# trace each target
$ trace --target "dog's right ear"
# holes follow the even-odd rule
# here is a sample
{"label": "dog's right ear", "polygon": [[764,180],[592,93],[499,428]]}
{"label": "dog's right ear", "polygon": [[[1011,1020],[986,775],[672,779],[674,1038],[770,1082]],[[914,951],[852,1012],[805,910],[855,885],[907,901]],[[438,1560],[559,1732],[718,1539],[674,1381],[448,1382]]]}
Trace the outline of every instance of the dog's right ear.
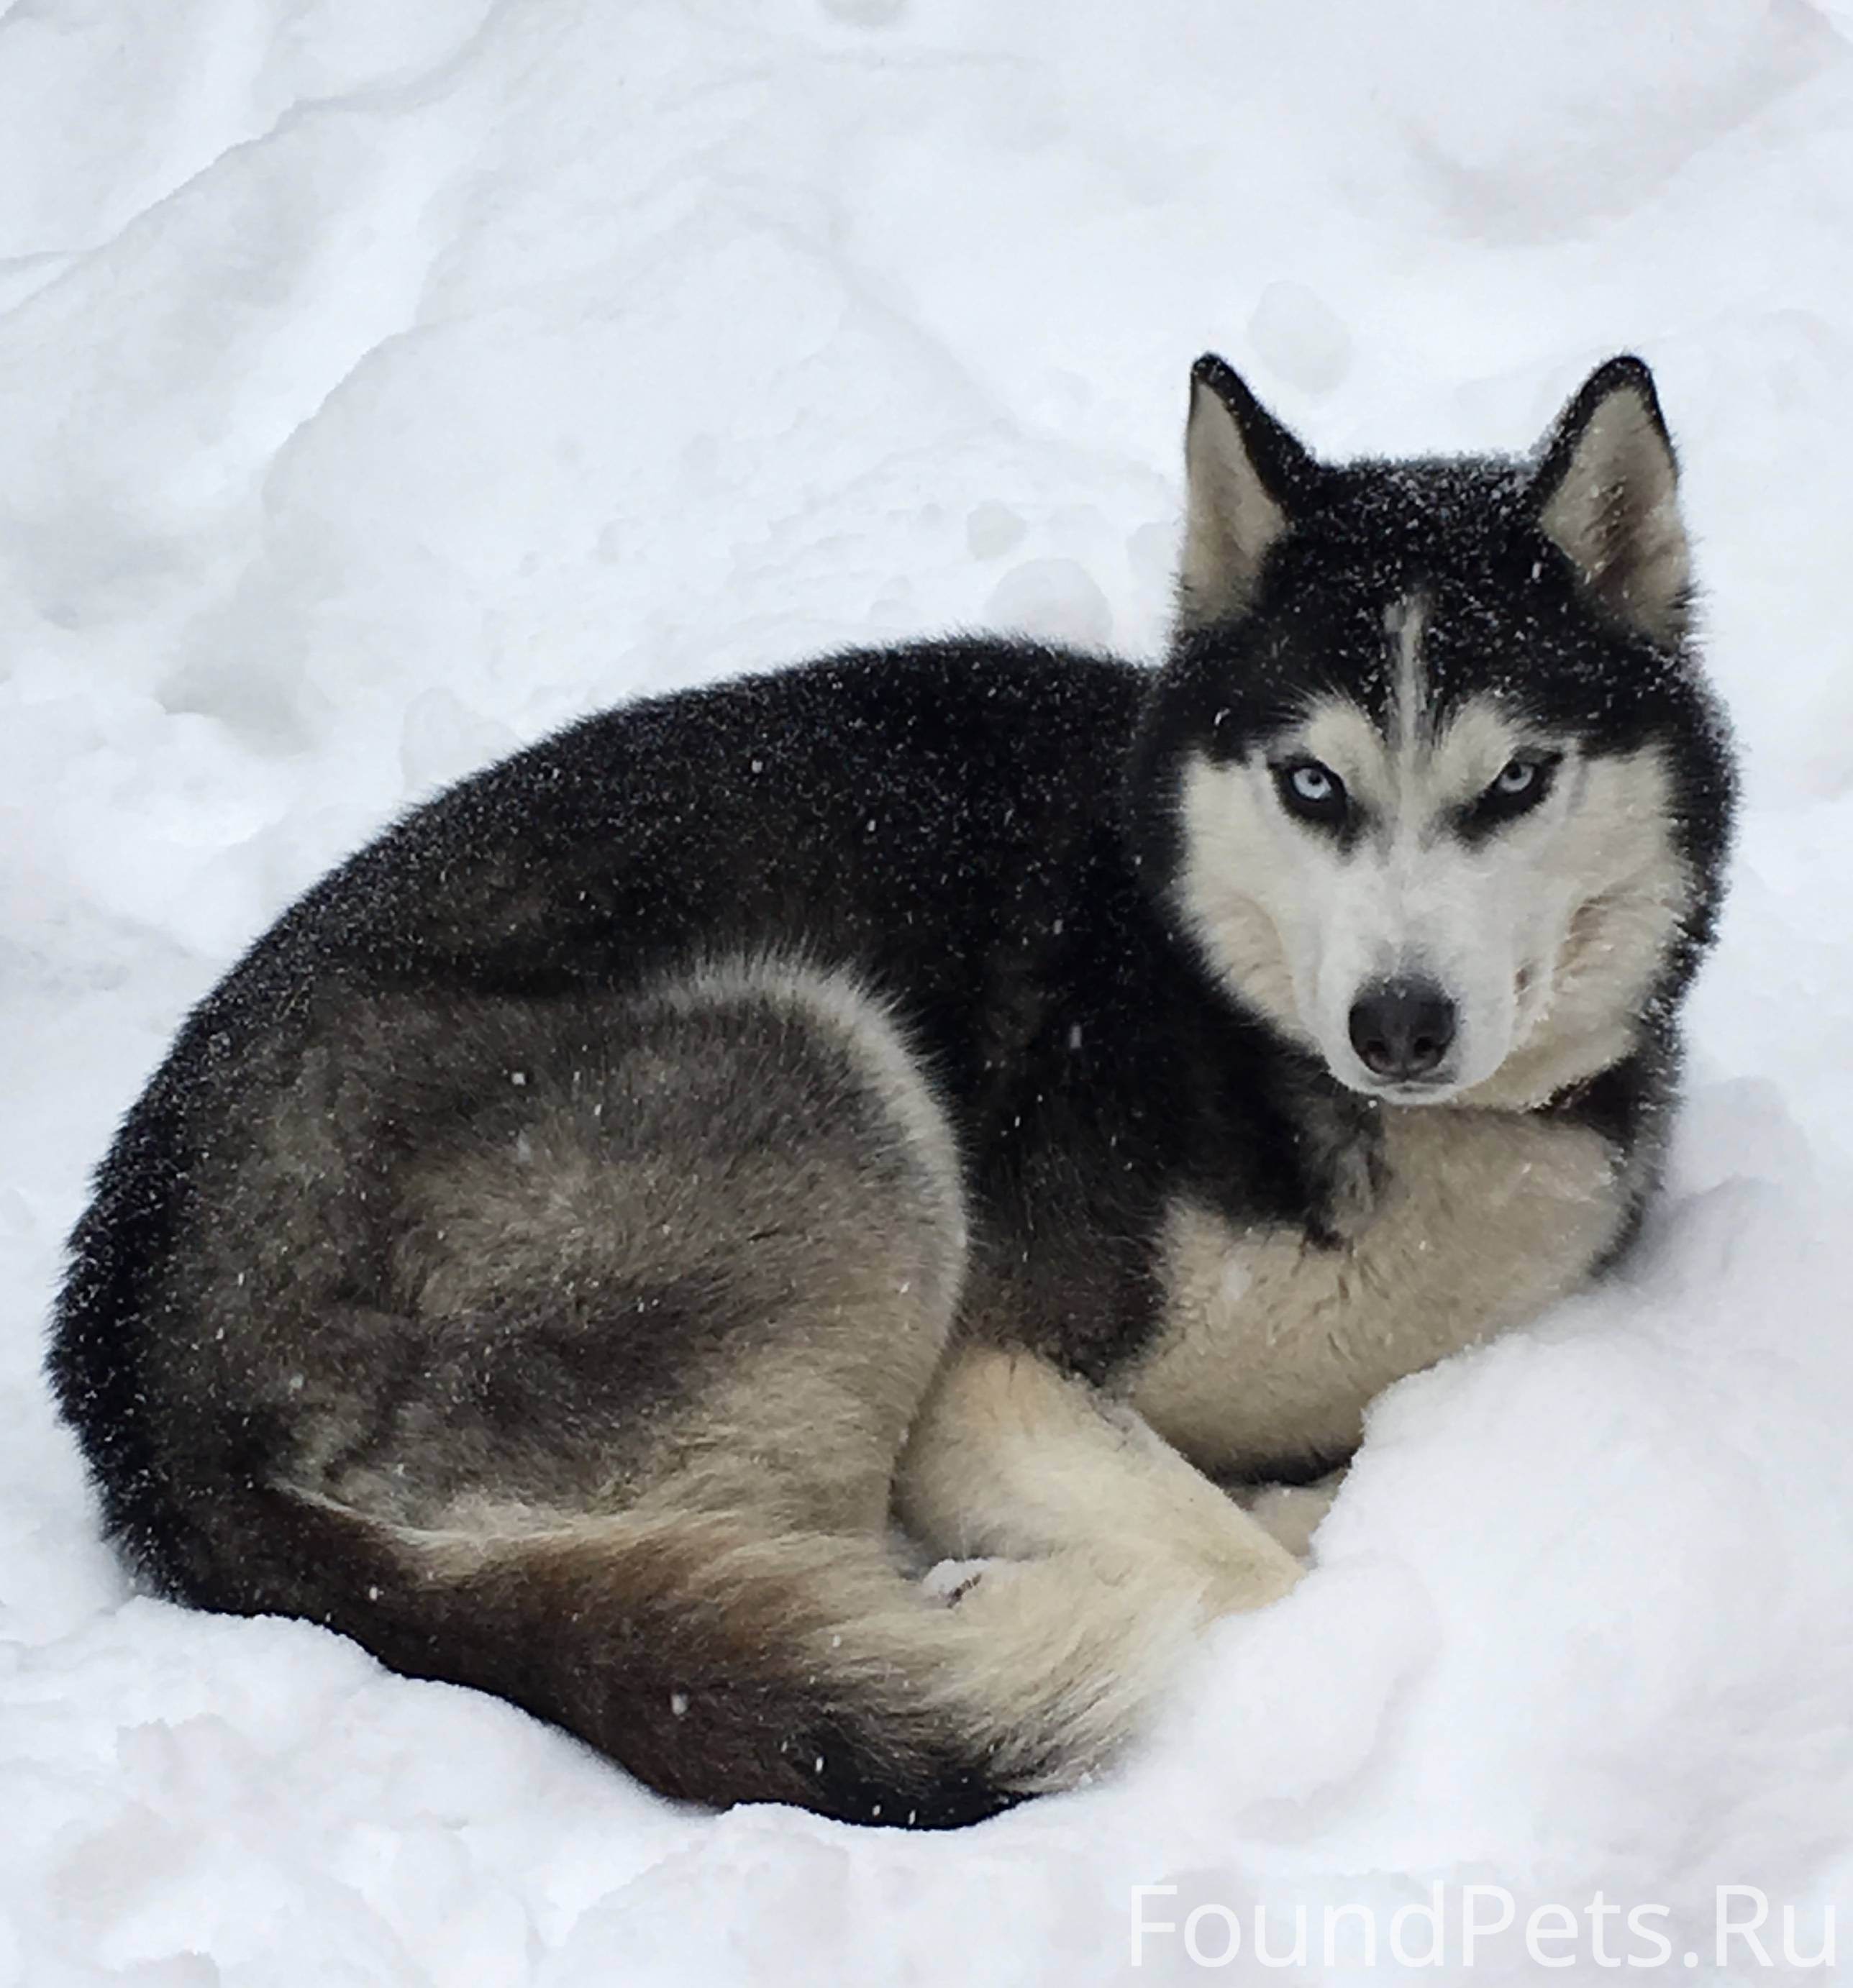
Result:
{"label": "dog's right ear", "polygon": [[1185,440],[1187,515],[1179,580],[1179,610],[1185,626],[1199,627],[1246,613],[1266,556],[1290,528],[1291,509],[1297,495],[1316,473],[1313,460],[1299,442],[1263,408],[1238,375],[1218,355],[1205,354],[1194,365]]}

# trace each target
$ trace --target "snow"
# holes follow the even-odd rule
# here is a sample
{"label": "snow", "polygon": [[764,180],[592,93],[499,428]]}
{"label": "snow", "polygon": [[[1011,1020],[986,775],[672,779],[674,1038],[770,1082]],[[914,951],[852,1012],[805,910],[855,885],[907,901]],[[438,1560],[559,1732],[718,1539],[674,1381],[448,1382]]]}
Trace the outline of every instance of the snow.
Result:
{"label": "snow", "polygon": [[[1588,1902],[1662,1908],[1669,1969],[1717,1981],[1778,1978],[1785,1904],[1803,1956],[1853,1878],[1853,658],[1840,602],[1853,387],[1853,15],[1844,0],[1424,0],[1401,7],[1098,0],[17,0],[0,8],[0,1986],[525,1983],[1192,1981],[1239,1927],[1227,1980],[1566,1979],[1600,1969]],[[997,624],[1152,651],[1169,584],[1185,369],[1213,345],[1323,451],[1527,445],[1591,363],[1626,346],[1650,356],[1684,450],[1715,664],[1748,751],[1750,811],[1723,944],[1693,1002],[1693,1079],[1668,1195],[1628,1276],[1506,1341],[1392,1391],[1295,1596],[1216,1634],[1162,1733],[1113,1780],[945,1838],[855,1831],[785,1810],[683,1813],[500,1702],[387,1676],[352,1645],[301,1624],[198,1618],[134,1593],[110,1558],[37,1370],[42,1319],[87,1170],[184,1011],[288,898],[411,799],[589,708],[846,641]],[[1444,1887],[1447,1965],[1320,1958],[1320,1910],[1422,1909]],[[1767,1894],[1764,1949],[1713,1949],[1719,1885]],[[1517,1916],[1459,1972],[1469,1886],[1502,1888]],[[1578,1915],[1574,1940],[1526,1950],[1524,1915],[1554,1902]],[[1290,1946],[1296,1903],[1314,1915],[1303,1965],[1261,1960]],[[1154,1923],[1132,1972],[1133,1887]],[[1611,1919],[1610,1955],[1659,1952]]]}

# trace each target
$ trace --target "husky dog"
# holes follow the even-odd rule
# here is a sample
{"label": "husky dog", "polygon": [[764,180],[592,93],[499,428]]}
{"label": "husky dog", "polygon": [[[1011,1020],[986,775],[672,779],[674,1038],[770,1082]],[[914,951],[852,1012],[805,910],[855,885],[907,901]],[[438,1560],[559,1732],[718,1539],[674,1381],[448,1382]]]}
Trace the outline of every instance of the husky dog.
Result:
{"label": "husky dog", "polygon": [[[1162,668],[994,639],[854,653],[596,716],[421,806],[296,903],[200,1006],[119,1134],[73,1238],[50,1372],[93,1466],[110,1531],[161,1591],[203,1608],[298,1614],[351,1635],[398,1671],[489,1689],[577,1733],[661,1790],[718,1804],[769,1799],[881,1824],[948,1826],[1084,1777],[1113,1756],[1200,1624],[1280,1597],[1300,1575],[1293,1513],[1253,1487],[1314,1480],[1347,1457],[1371,1397],[1397,1378],[1529,1318],[1617,1259],[1654,1185],[1679,1064],[1675,1013],[1715,924],[1733,792],[1726,736],[1693,657],[1675,458],[1646,367],[1620,357],[1589,378],[1534,458],[1320,464],[1212,357],[1193,371],[1178,630]],[[915,1577],[937,1557],[981,1562],[962,1587]]]}

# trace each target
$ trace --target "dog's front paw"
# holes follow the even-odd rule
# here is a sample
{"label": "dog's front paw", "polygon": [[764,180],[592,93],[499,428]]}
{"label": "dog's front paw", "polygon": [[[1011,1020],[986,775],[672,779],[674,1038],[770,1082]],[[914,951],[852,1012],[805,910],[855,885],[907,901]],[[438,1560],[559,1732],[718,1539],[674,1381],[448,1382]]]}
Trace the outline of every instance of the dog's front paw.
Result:
{"label": "dog's front paw", "polygon": [[1230,1557],[1214,1570],[1208,1601],[1213,1615],[1251,1611],[1284,1598],[1304,1579],[1307,1568],[1292,1554],[1263,1533],[1258,1537],[1254,1550]]}

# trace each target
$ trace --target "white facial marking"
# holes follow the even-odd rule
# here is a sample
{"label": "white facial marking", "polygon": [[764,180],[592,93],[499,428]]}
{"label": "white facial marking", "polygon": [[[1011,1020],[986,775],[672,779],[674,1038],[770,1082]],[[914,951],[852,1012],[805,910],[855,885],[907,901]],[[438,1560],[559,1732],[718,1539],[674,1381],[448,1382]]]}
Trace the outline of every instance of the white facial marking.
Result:
{"label": "white facial marking", "polygon": [[[1634,1040],[1642,1004],[1688,906],[1689,886],[1669,837],[1667,774],[1657,749],[1595,759],[1526,730],[1490,699],[1470,702],[1432,730],[1419,653],[1423,604],[1412,598],[1385,616],[1396,673],[1388,736],[1350,702],[1334,697],[1313,708],[1298,726],[1244,761],[1219,766],[1202,756],[1185,762],[1180,798],[1185,858],[1175,889],[1179,909],[1215,968],[1234,990],[1358,1090],[1408,1102],[1533,1104],[1624,1056]],[[1444,1060],[1425,1085],[1388,1083],[1368,1068],[1351,1043],[1351,1013],[1365,990],[1385,981],[1429,982],[1454,1004],[1456,1035]],[[1289,813],[1271,769],[1284,761],[1314,761],[1343,783],[1359,819],[1343,836]],[[1510,771],[1542,747],[1562,755],[1540,801],[1476,840],[1460,832],[1460,810],[1496,784],[1525,793],[1547,776]]]}
{"label": "white facial marking", "polygon": [[1400,758],[1407,759],[1415,749],[1421,736],[1426,714],[1426,682],[1422,664],[1421,647],[1427,606],[1420,593],[1413,593],[1392,603],[1384,613],[1385,634],[1395,646],[1396,668],[1395,697],[1391,715],[1391,737]]}

